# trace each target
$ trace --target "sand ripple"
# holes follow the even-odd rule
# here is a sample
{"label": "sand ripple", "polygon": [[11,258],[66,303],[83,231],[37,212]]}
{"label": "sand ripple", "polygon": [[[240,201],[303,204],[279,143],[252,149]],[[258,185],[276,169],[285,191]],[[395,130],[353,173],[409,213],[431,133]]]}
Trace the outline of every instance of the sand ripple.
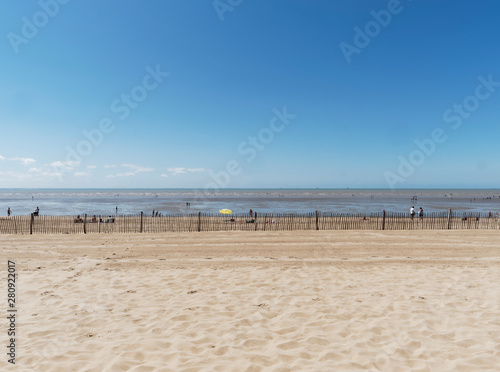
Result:
{"label": "sand ripple", "polygon": [[[18,370],[35,371],[373,371],[497,371],[500,364],[500,266],[494,263],[471,264],[468,258],[456,263],[403,260],[383,262],[377,259],[362,263],[346,263],[340,259],[326,263],[312,255],[311,260],[291,259],[285,253],[274,260],[242,254],[210,260],[198,255],[186,256],[185,260],[153,258],[121,258],[105,260],[110,251],[101,258],[77,256],[65,253],[46,262],[26,262],[20,276],[19,358]],[[109,243],[118,257],[124,255],[125,248]],[[3,357],[0,368],[7,366]]]}

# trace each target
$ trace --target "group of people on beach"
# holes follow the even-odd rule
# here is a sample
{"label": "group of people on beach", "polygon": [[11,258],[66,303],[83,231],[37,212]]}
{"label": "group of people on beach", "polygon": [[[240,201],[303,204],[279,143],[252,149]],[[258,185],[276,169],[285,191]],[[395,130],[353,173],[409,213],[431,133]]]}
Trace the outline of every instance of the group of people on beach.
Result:
{"label": "group of people on beach", "polygon": [[[38,206],[37,206],[36,210],[32,213],[34,216],[39,216],[40,210]],[[10,207],[8,207],[7,212],[7,216],[10,217],[12,215],[12,211]]]}
{"label": "group of people on beach", "polygon": [[[249,213],[250,219],[246,219],[245,222],[248,223],[253,223],[258,222],[254,219],[257,217],[257,213],[253,213],[255,212],[251,209],[250,208]],[[232,219],[225,221],[228,222],[244,222],[242,221],[238,221],[234,218],[230,218]],[[272,223],[275,223],[273,219]]]}
{"label": "group of people on beach", "polygon": [[[413,205],[410,209],[410,217],[413,221],[415,214],[416,216],[415,208]],[[423,219],[424,213],[423,208],[420,207],[419,211],[418,212],[418,217],[421,219]]]}
{"label": "group of people on beach", "polygon": [[[113,223],[115,222],[115,218],[114,218],[111,216],[110,215],[106,221],[104,221],[101,217],[98,222],[96,215],[94,215],[90,221],[85,221],[88,223],[98,223],[96,222],[103,223]],[[83,223],[85,222],[81,217],[79,214],[74,220],[74,223]]]}

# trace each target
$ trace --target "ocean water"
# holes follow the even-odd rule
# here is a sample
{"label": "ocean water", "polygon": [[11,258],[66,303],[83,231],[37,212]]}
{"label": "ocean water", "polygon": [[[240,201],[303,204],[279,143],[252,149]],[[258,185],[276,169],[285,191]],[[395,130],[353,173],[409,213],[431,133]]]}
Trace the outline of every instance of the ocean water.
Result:
{"label": "ocean water", "polygon": [[[500,212],[500,189],[486,190],[421,189],[409,190],[357,189],[224,189],[208,193],[203,190],[191,189],[0,189],[0,216],[5,216],[9,207],[14,215],[25,215],[31,213],[39,206],[41,215],[68,215],[85,214],[110,215],[115,213],[118,206],[118,214],[136,214],[142,212],[149,215],[154,209],[164,214],[178,214],[203,212],[215,213],[224,208],[230,209],[235,213],[248,213],[249,209],[262,213],[302,213],[315,211],[343,213],[368,213],[385,211],[392,212],[408,212],[413,204],[417,210],[421,207],[427,212],[445,211],[449,208],[458,212]],[[190,208],[186,206],[187,202],[191,203]]]}

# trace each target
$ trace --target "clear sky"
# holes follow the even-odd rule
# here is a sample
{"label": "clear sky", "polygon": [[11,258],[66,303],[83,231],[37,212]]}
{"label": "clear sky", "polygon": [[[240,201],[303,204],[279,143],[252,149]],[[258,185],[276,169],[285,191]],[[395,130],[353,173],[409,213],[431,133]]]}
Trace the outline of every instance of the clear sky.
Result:
{"label": "clear sky", "polygon": [[383,1],[280,0],[150,1],[42,0],[38,2],[2,1],[0,5],[0,139],[0,187],[125,187],[168,188],[173,187],[214,188],[231,187],[410,188],[415,187],[498,188],[500,183],[499,145],[500,141],[500,2],[494,0],[474,1],[391,0]]}

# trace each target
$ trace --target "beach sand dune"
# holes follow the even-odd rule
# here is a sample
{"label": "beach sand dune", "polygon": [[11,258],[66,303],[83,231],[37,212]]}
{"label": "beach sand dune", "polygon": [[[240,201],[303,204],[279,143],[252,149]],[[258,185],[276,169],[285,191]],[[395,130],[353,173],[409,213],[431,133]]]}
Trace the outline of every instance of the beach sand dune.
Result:
{"label": "beach sand dune", "polygon": [[[87,235],[0,236],[0,252],[4,269],[8,259],[16,262],[18,319],[16,370],[23,371],[497,371],[500,360],[500,237],[496,231],[293,231],[289,232],[248,232]],[[7,342],[7,324],[2,322],[1,339]],[[6,353],[0,360],[0,370],[8,367]]]}

